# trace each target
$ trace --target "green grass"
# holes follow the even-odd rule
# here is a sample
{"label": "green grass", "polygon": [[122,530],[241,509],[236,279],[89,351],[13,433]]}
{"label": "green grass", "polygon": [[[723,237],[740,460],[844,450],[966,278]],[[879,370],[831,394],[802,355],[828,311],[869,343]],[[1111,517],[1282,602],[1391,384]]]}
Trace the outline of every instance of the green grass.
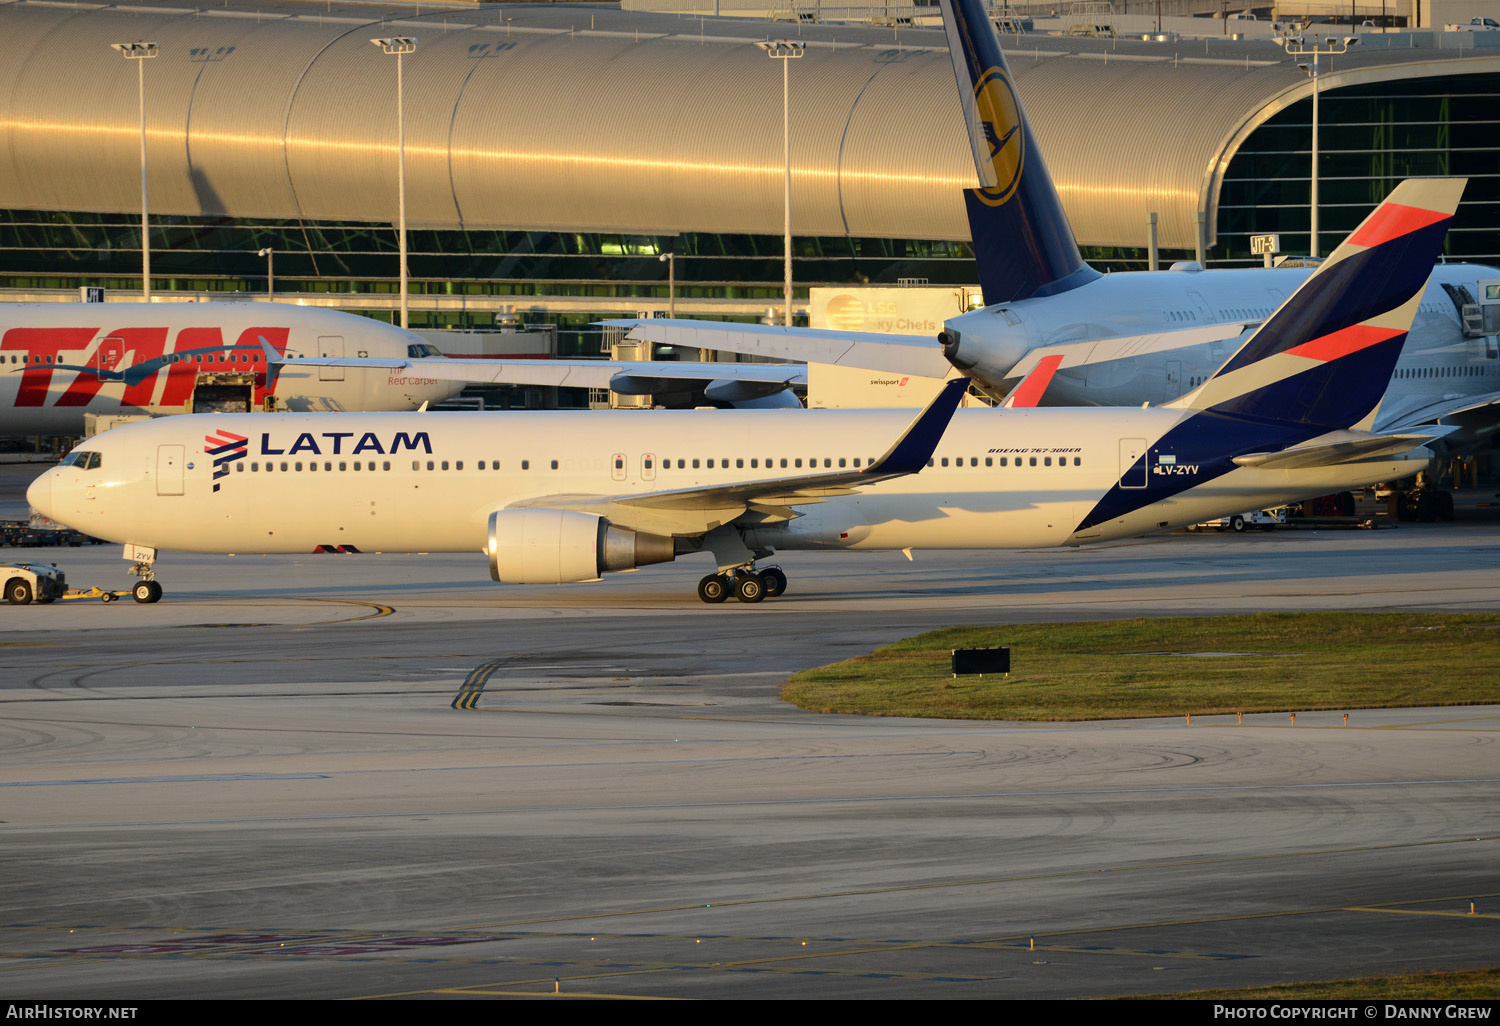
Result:
{"label": "green grass", "polygon": [[1398,1000],[1469,1000],[1492,1001],[1500,994],[1500,969],[1491,968],[1477,971],[1427,972],[1336,981],[1278,985],[1254,988],[1197,991],[1188,993],[1141,995],[1145,998],[1162,999],[1265,1001],[1270,1000],[1301,1000],[1364,1001],[1383,999]]}
{"label": "green grass", "polygon": [[[1201,618],[1144,619],[943,629],[903,640],[867,655],[799,673],[782,690],[784,700],[813,711],[895,716],[1055,721],[1222,713],[1500,703],[1500,612],[1488,614],[1273,613]],[[1011,676],[951,676],[951,649],[1007,645],[1011,650]],[[1233,653],[1225,656],[1197,657],[1181,653]]]}

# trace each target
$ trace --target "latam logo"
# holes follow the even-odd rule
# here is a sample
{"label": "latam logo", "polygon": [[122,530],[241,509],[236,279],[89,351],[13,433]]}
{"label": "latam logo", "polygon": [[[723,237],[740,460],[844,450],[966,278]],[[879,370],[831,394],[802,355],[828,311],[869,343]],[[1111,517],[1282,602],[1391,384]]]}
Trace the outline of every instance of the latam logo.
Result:
{"label": "latam logo", "polygon": [[217,493],[220,489],[220,479],[228,476],[231,464],[245,457],[248,451],[248,437],[222,431],[205,436],[205,453],[213,458],[213,491]]}
{"label": "latam logo", "polygon": [[397,453],[403,450],[432,454],[432,448],[428,432],[397,432],[388,440],[383,440],[374,432],[364,432],[358,435],[358,441],[349,444],[346,440],[356,438],[356,432],[323,432],[316,435],[308,431],[298,435],[288,448],[273,447],[270,432],[262,433],[259,451],[261,455],[294,455],[305,453],[312,455],[357,455],[368,453],[384,455]]}

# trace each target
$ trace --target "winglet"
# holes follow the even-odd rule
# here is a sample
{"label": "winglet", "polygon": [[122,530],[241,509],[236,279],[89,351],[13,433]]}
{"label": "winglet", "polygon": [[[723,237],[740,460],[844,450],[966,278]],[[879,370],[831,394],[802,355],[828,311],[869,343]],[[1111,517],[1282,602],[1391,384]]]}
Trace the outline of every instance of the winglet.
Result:
{"label": "winglet", "polygon": [[950,380],[886,453],[862,472],[862,476],[875,476],[884,477],[917,472],[927,465],[944,434],[955,411],[961,403],[970,383],[968,378],[957,377]]}

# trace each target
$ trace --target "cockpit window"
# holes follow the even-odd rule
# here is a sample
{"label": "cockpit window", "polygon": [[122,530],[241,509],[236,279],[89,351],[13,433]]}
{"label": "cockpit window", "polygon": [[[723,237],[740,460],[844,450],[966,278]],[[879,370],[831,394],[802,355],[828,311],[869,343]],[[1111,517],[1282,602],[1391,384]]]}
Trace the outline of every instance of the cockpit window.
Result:
{"label": "cockpit window", "polygon": [[407,351],[408,358],[424,358],[439,357],[443,354],[435,345],[429,344],[408,344]]}
{"label": "cockpit window", "polygon": [[99,468],[102,464],[102,458],[100,453],[96,451],[75,450],[65,456],[60,462],[59,466],[74,466],[81,470],[90,470]]}

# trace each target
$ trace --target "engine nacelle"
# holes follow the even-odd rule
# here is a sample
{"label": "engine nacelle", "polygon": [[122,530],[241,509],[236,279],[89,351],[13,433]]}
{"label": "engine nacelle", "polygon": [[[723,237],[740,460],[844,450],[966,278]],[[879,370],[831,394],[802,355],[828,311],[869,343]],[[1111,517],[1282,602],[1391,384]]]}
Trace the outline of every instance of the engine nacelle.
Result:
{"label": "engine nacelle", "polygon": [[490,515],[487,548],[492,579],[506,583],[569,583],[596,580],[606,571],[620,571],[675,559],[675,544],[673,538],[641,533],[615,526],[601,516],[573,511],[540,508],[496,511]]}

